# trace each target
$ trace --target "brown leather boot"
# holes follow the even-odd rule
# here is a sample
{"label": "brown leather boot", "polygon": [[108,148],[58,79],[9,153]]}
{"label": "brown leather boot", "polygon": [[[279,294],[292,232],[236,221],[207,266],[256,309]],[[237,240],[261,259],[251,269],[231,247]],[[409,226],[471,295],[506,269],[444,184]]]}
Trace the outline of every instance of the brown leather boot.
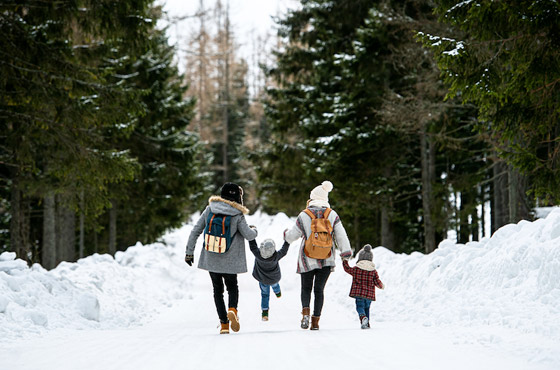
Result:
{"label": "brown leather boot", "polygon": [[311,319],[311,325],[310,329],[313,330],[319,330],[319,322],[320,316],[312,316]]}
{"label": "brown leather boot", "polygon": [[301,328],[303,329],[307,329],[309,328],[310,316],[310,309],[309,307],[305,307],[302,309],[302,313]]}
{"label": "brown leather boot", "polygon": [[236,308],[230,307],[228,311],[227,316],[229,320],[231,325],[231,329],[235,332],[238,332],[240,328],[239,320],[237,310]]}
{"label": "brown leather boot", "polygon": [[227,323],[221,323],[220,335],[221,334],[229,334],[229,322]]}

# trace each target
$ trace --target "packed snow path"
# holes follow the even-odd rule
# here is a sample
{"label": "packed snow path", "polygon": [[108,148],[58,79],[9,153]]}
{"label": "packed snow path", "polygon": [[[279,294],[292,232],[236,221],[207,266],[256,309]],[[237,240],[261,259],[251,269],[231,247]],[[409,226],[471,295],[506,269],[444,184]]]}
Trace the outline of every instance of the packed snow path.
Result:
{"label": "packed snow path", "polygon": [[[136,246],[112,259],[107,256],[93,256],[74,264],[65,264],[50,272],[25,268],[17,261],[0,261],[0,370],[177,369],[348,369],[461,369],[556,370],[560,368],[559,311],[560,211],[545,221],[510,225],[484,243],[470,243],[465,246],[444,244],[433,255],[396,255],[382,248],[374,249],[374,261],[387,290],[379,291],[371,309],[372,329],[360,330],[353,300],[348,295],[351,279],[338,265],[330,278],[325,289],[325,304],[318,331],[300,330],[299,276],[294,272],[298,243],[293,244],[287,256],[282,261],[282,298],[270,297],[270,321],[262,322],[260,316],[260,290],[250,273],[239,275],[240,295],[239,309],[241,332],[220,336],[209,275],[206,271],[186,266],[182,260],[185,241],[190,230],[189,225],[166,236],[167,245]],[[252,215],[247,219],[259,229],[259,241],[266,237],[278,238],[284,228],[293,221],[284,216]],[[253,264],[251,253],[247,251],[249,271]],[[502,244],[507,244],[507,253],[502,251]]]}
{"label": "packed snow path", "polygon": [[[260,321],[260,300],[258,286],[245,273],[240,280],[241,293],[239,310],[241,329],[238,333],[219,335],[209,279],[206,273],[199,271],[193,282],[192,297],[183,300],[177,306],[165,311],[153,322],[145,326],[121,330],[107,330],[61,331],[0,349],[1,368],[6,370],[73,369],[87,370],[192,369],[349,369],[367,369],[372,368],[389,370],[418,369],[434,370],[439,369],[539,369],[526,361],[503,350],[500,342],[493,346],[457,343],[460,328],[449,331],[396,322],[373,322],[371,330],[361,330],[356,317],[345,307],[327,299],[319,331],[302,330],[299,326],[299,290],[285,289],[281,298],[271,297],[270,322]],[[375,302],[371,310],[375,316]]]}

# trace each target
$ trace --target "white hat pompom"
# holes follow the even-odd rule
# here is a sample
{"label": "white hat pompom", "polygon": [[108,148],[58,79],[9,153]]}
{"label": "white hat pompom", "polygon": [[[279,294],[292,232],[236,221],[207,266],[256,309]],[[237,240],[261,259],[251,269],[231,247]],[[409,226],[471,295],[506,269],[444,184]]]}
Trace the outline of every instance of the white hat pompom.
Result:
{"label": "white hat pompom", "polygon": [[321,185],[323,189],[327,192],[328,192],[332,191],[333,187],[333,185],[330,181],[326,180],[328,181],[323,181],[322,185]]}

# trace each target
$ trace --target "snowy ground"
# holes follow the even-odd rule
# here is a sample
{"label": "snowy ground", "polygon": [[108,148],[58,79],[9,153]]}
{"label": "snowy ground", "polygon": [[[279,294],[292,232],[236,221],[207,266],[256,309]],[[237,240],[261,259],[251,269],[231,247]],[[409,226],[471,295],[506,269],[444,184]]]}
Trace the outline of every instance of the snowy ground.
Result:
{"label": "snowy ground", "polygon": [[[258,285],[249,273],[239,275],[241,332],[218,336],[218,322],[212,298],[211,285],[207,272],[186,266],[183,261],[184,246],[193,222],[164,236],[166,244],[137,245],[115,256],[91,256],[76,263],[65,263],[49,272],[38,266],[29,267],[9,253],[0,254],[0,370],[47,369],[214,369],[226,367],[233,369],[340,368],[415,369],[560,369],[560,210],[553,210],[546,219],[504,226],[489,239],[461,246],[446,240],[431,256],[415,253],[408,255],[395,254],[381,247],[374,249],[374,260],[386,289],[377,293],[378,301],[372,304],[372,330],[360,330],[353,300],[348,295],[351,279],[338,265],[327,284],[325,305],[318,332],[300,329],[299,277],[295,272],[297,241],[282,262],[282,298],[271,297],[270,322],[260,321],[260,297]],[[280,244],[282,231],[293,222],[284,215],[269,216],[258,213],[248,217],[248,223],[258,225],[258,241],[270,236]],[[248,251],[249,271],[254,262]]]}

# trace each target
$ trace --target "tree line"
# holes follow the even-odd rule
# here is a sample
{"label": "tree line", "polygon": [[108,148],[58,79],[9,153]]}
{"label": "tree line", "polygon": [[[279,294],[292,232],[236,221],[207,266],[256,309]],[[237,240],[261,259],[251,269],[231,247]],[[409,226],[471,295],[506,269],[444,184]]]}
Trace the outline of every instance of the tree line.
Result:
{"label": "tree line", "polygon": [[[559,91],[559,6],[556,1],[520,2],[514,6],[486,0],[457,2],[444,0],[302,0],[300,6],[277,18],[277,39],[256,38],[252,61],[239,55],[239,39],[226,1],[199,1],[197,13],[187,17],[189,34],[174,47],[169,45],[165,30],[156,25],[165,16],[153,0],[116,1],[66,0],[51,2],[28,0],[19,2],[0,2],[0,194],[0,250],[12,250],[30,263],[39,262],[47,268],[94,253],[113,253],[130,245],[156,241],[168,228],[179,226],[228,180],[244,186],[249,208],[295,216],[304,206],[310,190],[326,178],[336,185],[330,199],[343,221],[353,245],[378,244],[398,252],[433,251],[440,240],[453,235],[460,242],[480,239],[507,223],[531,218],[533,207],[558,203]],[[273,54],[268,55],[264,43],[275,42]],[[261,65],[256,75],[248,63]]]}
{"label": "tree line", "polygon": [[560,56],[558,50],[560,19],[560,5],[555,1],[524,1],[513,4],[487,0],[453,1],[362,0],[350,1],[302,0],[300,8],[279,19],[279,34],[284,44],[276,51],[277,63],[267,71],[273,83],[265,103],[266,115],[271,133],[269,142],[257,155],[259,183],[266,210],[281,210],[293,215],[305,204],[309,189],[326,178],[336,184],[332,200],[346,225],[354,245],[373,243],[401,252],[421,251],[430,252],[452,231],[460,243],[480,239],[507,223],[530,218],[534,206],[555,204],[559,200]]}
{"label": "tree line", "polygon": [[17,2],[0,2],[0,125],[1,129],[0,166],[2,225],[2,249],[15,251],[20,258],[52,268],[61,261],[70,261],[94,253],[114,253],[121,247],[154,240],[170,227],[177,226],[194,210],[205,188],[206,178],[201,173],[200,139],[186,129],[194,113],[194,100],[184,98],[186,86],[173,62],[174,50],[168,44],[165,32],[155,27],[162,10],[151,1],[75,0],[52,1],[26,0]]}

